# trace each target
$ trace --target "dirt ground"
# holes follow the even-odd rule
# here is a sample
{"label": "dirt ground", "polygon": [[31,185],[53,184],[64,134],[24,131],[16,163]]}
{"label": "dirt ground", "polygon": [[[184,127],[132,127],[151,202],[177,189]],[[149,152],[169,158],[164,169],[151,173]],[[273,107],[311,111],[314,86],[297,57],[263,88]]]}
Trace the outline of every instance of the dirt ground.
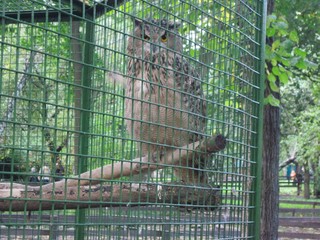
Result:
{"label": "dirt ground", "polygon": [[[279,229],[279,233],[284,232],[288,233],[292,233],[294,235],[292,236],[296,235],[296,237],[280,237],[277,239],[282,240],[299,240],[303,239],[298,235],[301,233],[308,234],[306,233],[315,234],[319,234],[320,236],[320,229],[309,228],[305,228],[289,227],[281,227],[280,225]],[[317,238],[302,238],[305,240],[312,239],[319,239]]]}

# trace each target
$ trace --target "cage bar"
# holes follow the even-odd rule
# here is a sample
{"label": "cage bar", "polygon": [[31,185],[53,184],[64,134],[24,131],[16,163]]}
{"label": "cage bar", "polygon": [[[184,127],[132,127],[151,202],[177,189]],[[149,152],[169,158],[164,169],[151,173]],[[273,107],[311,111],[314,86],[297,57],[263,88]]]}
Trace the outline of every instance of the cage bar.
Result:
{"label": "cage bar", "polygon": [[[265,8],[266,2],[262,0],[168,1],[148,1],[140,0],[126,1],[6,0],[0,3],[1,38],[0,51],[0,238],[65,239],[258,239],[259,225],[262,117]],[[141,44],[142,55],[137,54],[138,45],[130,52],[129,39]],[[141,86],[142,91],[128,95],[126,89],[132,87]],[[203,130],[195,127],[196,119],[206,119]],[[130,60],[142,65],[141,75],[138,68],[130,69]],[[133,31],[140,23],[142,33],[138,35]],[[143,110],[129,109],[134,104],[142,106]],[[130,122],[142,127],[129,129]],[[206,114],[197,108],[206,105]],[[193,137],[187,141],[182,141],[184,135]],[[165,109],[162,113],[149,109]],[[156,93],[143,97],[150,90]],[[161,32],[161,38],[152,39]],[[158,30],[147,34],[150,29]],[[172,133],[171,137],[160,138]]]}

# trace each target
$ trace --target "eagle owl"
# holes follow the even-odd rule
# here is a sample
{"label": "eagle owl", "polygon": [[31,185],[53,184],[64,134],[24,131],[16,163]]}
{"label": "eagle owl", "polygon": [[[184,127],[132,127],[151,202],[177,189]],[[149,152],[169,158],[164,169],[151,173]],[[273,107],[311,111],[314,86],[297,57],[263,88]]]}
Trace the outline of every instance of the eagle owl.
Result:
{"label": "eagle owl", "polygon": [[[128,55],[127,73],[124,84],[125,88],[125,114],[127,129],[129,132],[138,143],[139,155],[144,156],[149,154],[162,153],[175,147],[184,146],[200,139],[205,127],[206,105],[204,98],[198,73],[194,69],[183,56],[182,51],[182,39],[178,33],[179,23],[171,21],[151,19],[141,20],[134,19],[134,33],[128,37],[127,49]],[[199,168],[201,164],[193,162],[195,160],[189,160],[189,162],[182,162],[174,170],[175,174],[179,180],[189,183],[202,182],[206,181],[204,175]]]}

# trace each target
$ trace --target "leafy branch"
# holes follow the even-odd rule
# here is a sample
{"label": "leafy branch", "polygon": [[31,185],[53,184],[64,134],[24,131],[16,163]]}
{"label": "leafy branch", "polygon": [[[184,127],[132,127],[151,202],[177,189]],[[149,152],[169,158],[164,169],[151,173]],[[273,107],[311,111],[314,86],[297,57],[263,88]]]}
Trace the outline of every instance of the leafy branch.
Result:
{"label": "leafy branch", "polygon": [[275,15],[269,15],[267,18],[267,42],[265,55],[266,63],[266,73],[268,84],[270,87],[271,91],[266,97],[264,102],[273,106],[280,106],[280,100],[272,93],[279,93],[280,91],[277,81],[281,84],[287,84],[289,80],[293,75],[295,70],[302,72],[310,68],[316,68],[318,65],[310,61],[307,56],[307,52],[303,49],[299,47],[299,37],[297,31],[293,30],[289,30],[287,21],[284,16],[278,17]]}

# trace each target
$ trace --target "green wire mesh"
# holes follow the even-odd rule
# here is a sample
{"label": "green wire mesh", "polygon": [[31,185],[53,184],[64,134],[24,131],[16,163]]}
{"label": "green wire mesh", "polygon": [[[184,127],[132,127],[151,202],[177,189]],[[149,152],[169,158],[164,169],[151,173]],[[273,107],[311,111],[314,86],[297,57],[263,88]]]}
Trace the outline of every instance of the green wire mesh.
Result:
{"label": "green wire mesh", "polygon": [[[6,184],[9,196],[0,195],[0,203],[7,201],[8,207],[0,211],[0,239],[13,239],[252,239],[256,233],[251,229],[259,223],[257,206],[259,179],[256,171],[260,164],[259,125],[262,121],[259,111],[261,107],[261,69],[263,30],[262,24],[264,16],[262,0],[236,1],[232,0],[148,1],[69,1],[3,0],[0,4],[1,35],[0,50],[0,186]],[[116,71],[127,77],[127,62],[131,55],[127,53],[127,41],[134,27],[132,19],[145,19],[149,17],[177,21],[182,23],[179,32],[183,40],[183,56],[201,75],[201,83],[207,106],[206,128],[203,136],[210,136],[219,133],[227,137],[227,148],[211,156],[209,165],[203,170],[209,177],[209,184],[217,196],[214,206],[199,202],[165,201],[161,196],[157,199],[141,197],[140,201],[130,202],[131,196],[111,196],[107,201],[103,199],[104,192],[125,184],[142,192],[141,185],[148,183],[151,189],[158,191],[167,186],[186,187],[175,178],[171,166],[158,170],[145,181],[133,181],[133,176],[125,176],[111,180],[99,179],[100,184],[107,187],[99,189],[89,183],[89,199],[83,200],[79,194],[73,199],[46,199],[51,205],[47,208],[42,198],[46,194],[43,190],[48,182],[53,183],[53,192],[57,182],[69,179],[79,179],[78,174],[121,162],[126,163],[140,155],[137,142],[126,129],[124,113],[126,108],[124,91],[121,85],[110,81],[109,73]],[[15,210],[14,183],[21,183],[25,194],[19,206],[19,211]],[[40,202],[28,196],[27,185],[40,186]],[[190,192],[203,189],[211,190],[209,186],[186,185]],[[96,191],[101,195],[100,199],[91,200]]]}

